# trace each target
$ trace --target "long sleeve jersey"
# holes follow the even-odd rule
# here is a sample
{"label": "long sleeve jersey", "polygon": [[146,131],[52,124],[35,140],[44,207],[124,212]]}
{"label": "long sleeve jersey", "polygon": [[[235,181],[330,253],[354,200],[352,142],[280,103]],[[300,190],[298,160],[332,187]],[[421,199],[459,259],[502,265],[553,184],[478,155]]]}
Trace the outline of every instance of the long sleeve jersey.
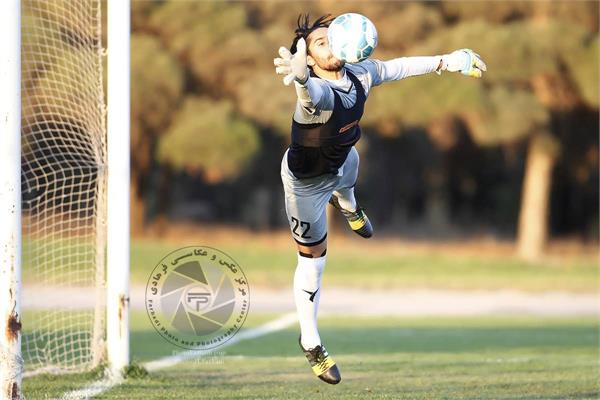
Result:
{"label": "long sleeve jersey", "polygon": [[[315,78],[310,78],[303,84],[295,82],[296,91],[298,99],[293,119],[297,122],[303,124],[325,123],[331,116],[334,104],[333,88],[335,88],[342,101],[344,108],[351,108],[356,101],[356,92],[351,81],[345,72],[341,79],[334,80]],[[349,70],[359,79],[367,96],[372,88],[388,81],[394,81],[417,75],[433,72],[438,68],[441,58],[437,56],[428,56],[424,57],[403,57],[385,61],[370,59],[354,64],[345,64],[344,68]]]}

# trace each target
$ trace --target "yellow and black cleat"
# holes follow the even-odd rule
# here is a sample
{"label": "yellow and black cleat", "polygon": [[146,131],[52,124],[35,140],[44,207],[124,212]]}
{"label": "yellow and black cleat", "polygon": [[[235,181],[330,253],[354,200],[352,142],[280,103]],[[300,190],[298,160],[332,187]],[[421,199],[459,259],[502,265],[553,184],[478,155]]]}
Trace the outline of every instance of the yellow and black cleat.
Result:
{"label": "yellow and black cleat", "polygon": [[371,224],[363,208],[357,206],[357,210],[353,212],[343,209],[340,205],[337,196],[332,194],[329,203],[342,213],[348,222],[352,230],[359,235],[364,238],[370,238],[373,234],[373,229]]}
{"label": "yellow and black cleat", "polygon": [[341,376],[336,364],[330,356],[323,345],[320,345],[308,350],[304,349],[299,339],[299,344],[307,359],[312,370],[318,378],[329,384],[338,384],[341,380]]}

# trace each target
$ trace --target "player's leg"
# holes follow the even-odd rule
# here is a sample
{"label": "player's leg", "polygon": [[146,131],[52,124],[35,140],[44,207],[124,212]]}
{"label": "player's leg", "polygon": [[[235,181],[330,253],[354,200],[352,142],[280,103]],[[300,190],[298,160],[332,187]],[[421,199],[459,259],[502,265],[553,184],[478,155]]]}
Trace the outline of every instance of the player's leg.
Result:
{"label": "player's leg", "polygon": [[[327,227],[325,207],[327,196],[316,196],[312,198],[300,197],[286,195],[286,210],[293,236],[297,246],[298,253],[293,285],[294,296],[301,334],[299,339],[299,343],[314,373],[322,380],[331,384],[337,384],[341,379],[339,370],[322,343],[318,330],[317,321],[318,310],[321,292],[321,281],[326,262],[327,236],[326,227]],[[312,212],[320,211],[319,217],[315,220]],[[312,242],[307,241],[317,237],[321,239]]]}
{"label": "player's leg", "polygon": [[337,199],[337,203],[340,208],[347,211],[354,212],[358,208],[354,193],[354,185],[348,188],[339,188],[332,193]]}
{"label": "player's leg", "polygon": [[321,283],[323,271],[326,263],[326,239],[321,243],[314,246],[297,245],[298,251],[298,262],[294,277],[294,295],[301,332],[299,339],[299,344],[307,359],[314,374],[322,380],[330,384],[336,384],[340,382],[341,378],[338,367],[328,353],[321,341],[317,325],[317,316],[321,290]]}
{"label": "player's leg", "polygon": [[297,264],[294,276],[293,287],[294,295],[301,332],[301,344],[304,349],[310,349],[321,345],[321,341],[317,325],[317,317],[321,291],[321,285],[322,277],[326,262],[326,238],[323,242],[314,246],[308,246],[297,244],[298,253],[297,260]]}
{"label": "player's leg", "polygon": [[300,340],[300,346],[308,360],[313,372],[321,379],[330,384],[338,383],[341,378],[337,367],[322,345],[317,326],[317,315],[321,291],[321,279],[325,267],[327,243],[326,238],[327,232],[326,205],[337,180],[326,178],[322,180],[299,180],[290,172],[287,165],[286,154],[282,160],[281,171],[281,177],[285,192],[285,207],[292,235],[296,243],[298,253],[296,270],[294,276],[293,292],[301,331]]}
{"label": "player's leg", "polygon": [[[326,233],[324,233],[322,242],[308,245],[297,242],[297,265],[294,275],[293,288],[295,301],[301,333],[301,344],[304,349],[314,348],[321,345],[321,341],[317,325],[317,317],[320,298],[322,277],[326,263],[326,250],[327,246],[326,237]],[[319,218],[324,221],[313,223],[319,225],[326,226],[326,219],[325,212],[323,209],[323,216]]]}
{"label": "player's leg", "polygon": [[343,174],[338,184],[329,201],[332,205],[342,213],[346,219],[352,230],[362,237],[369,238],[373,235],[373,228],[363,208],[359,206],[355,198],[354,192],[354,188],[358,178],[359,156],[354,146],[348,155],[342,170]]}

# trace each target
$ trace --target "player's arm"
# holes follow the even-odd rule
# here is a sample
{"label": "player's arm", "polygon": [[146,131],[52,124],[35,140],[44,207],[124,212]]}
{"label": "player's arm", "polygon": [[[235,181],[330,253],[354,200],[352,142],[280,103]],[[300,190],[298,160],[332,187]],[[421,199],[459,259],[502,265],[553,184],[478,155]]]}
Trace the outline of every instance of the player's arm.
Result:
{"label": "player's arm", "polygon": [[325,83],[318,79],[310,78],[306,60],[306,44],[304,39],[300,39],[297,44],[297,49],[296,53],[292,55],[288,49],[284,47],[279,48],[280,58],[274,58],[274,64],[276,67],[276,73],[284,75],[283,82],[286,86],[294,82],[299,102],[306,111],[313,114],[317,109],[324,110],[332,109],[333,105],[333,94],[331,90]]}
{"label": "player's arm", "polygon": [[426,74],[436,71],[440,66],[441,58],[434,56],[427,56],[423,57],[402,57],[386,61],[374,60],[368,60],[364,63],[368,66],[373,80],[373,86],[389,81],[401,80],[408,77]]}
{"label": "player's arm", "polygon": [[304,83],[295,81],[295,86],[298,99],[304,110],[313,115],[317,110],[333,110],[333,93],[331,88],[322,80],[309,77]]}
{"label": "player's arm", "polygon": [[398,80],[413,76],[435,72],[439,74],[443,71],[456,72],[461,72],[462,74],[474,77],[481,77],[483,71],[486,71],[486,65],[478,54],[468,49],[461,49],[445,55],[437,56],[411,57],[402,57],[386,61],[372,60],[368,60],[364,63],[369,63],[374,86],[384,82]]}

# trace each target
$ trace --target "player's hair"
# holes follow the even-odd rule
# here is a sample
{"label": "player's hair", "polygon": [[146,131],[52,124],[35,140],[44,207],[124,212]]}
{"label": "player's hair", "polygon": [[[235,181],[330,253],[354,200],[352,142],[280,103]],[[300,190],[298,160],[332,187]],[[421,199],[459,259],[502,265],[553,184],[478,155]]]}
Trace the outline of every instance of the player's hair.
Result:
{"label": "player's hair", "polygon": [[333,16],[329,14],[322,16],[312,23],[312,26],[309,22],[309,14],[300,14],[297,21],[297,28],[295,31],[295,36],[291,45],[290,50],[293,55],[297,49],[297,43],[300,38],[304,38],[306,40],[309,35],[315,30],[322,27],[328,27],[333,20]]}

